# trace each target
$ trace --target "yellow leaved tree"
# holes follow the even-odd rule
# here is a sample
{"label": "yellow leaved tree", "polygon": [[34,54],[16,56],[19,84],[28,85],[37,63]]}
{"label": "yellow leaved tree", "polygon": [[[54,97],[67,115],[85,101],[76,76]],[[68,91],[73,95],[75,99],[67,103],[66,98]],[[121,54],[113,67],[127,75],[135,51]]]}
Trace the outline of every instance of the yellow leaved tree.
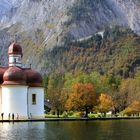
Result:
{"label": "yellow leaved tree", "polygon": [[99,96],[98,103],[98,104],[95,108],[96,111],[104,114],[105,117],[106,115],[106,113],[112,110],[113,106],[113,102],[111,96],[104,93],[103,93]]}
{"label": "yellow leaved tree", "polygon": [[89,116],[88,115],[89,109],[92,109],[96,102],[96,98],[95,89],[93,85],[89,83],[84,84],[82,83],[76,83],[72,88],[72,93],[69,94],[69,97],[66,103],[66,108],[69,110],[81,111],[85,111],[86,112],[85,117]]}

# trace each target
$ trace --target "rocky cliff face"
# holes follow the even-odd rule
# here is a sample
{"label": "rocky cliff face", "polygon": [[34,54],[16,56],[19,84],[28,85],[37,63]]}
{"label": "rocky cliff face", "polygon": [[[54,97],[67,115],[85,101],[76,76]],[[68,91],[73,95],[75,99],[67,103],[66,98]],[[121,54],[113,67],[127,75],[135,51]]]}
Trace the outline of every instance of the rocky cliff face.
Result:
{"label": "rocky cliff face", "polygon": [[119,9],[125,13],[126,20],[127,18],[127,22],[129,26],[129,27],[137,33],[140,34],[140,1],[138,0],[115,0],[116,4],[121,8]]}
{"label": "rocky cliff face", "polygon": [[[25,53],[23,60],[28,66],[27,62],[28,63],[33,63],[33,65],[38,67],[38,62],[34,62],[37,60],[40,61],[41,51],[45,48],[43,47],[47,48],[55,46],[58,41],[56,43],[56,41],[60,35],[63,31],[63,25],[62,25],[67,19],[67,17],[66,12],[68,8],[75,1],[59,0],[27,0],[17,0],[13,1],[2,0],[4,1],[0,1],[1,9],[3,13],[0,18],[0,25],[1,29],[0,34],[1,34],[0,41],[0,48],[4,48],[2,54],[4,55],[0,56],[2,65],[3,63],[4,65],[7,61],[6,56],[5,56],[7,48],[11,40],[13,40],[16,34],[17,38],[18,42],[22,42],[21,44]],[[3,45],[3,40],[7,41]],[[30,55],[32,51],[34,55]],[[36,58],[34,57],[36,54]]]}
{"label": "rocky cliff face", "polygon": [[89,36],[94,34],[100,31],[103,31],[106,26],[121,25],[129,27],[137,33],[140,34],[140,4],[138,0],[1,0],[0,3],[0,51],[0,60],[2,64],[7,64],[7,58],[6,54],[7,52],[7,48],[10,42],[14,38],[15,34],[17,39],[23,47],[24,54],[23,61],[27,66],[30,63],[32,63],[34,67],[43,72],[45,72],[44,67],[44,63],[42,59],[43,52],[47,49],[64,44],[64,38],[75,40]]}

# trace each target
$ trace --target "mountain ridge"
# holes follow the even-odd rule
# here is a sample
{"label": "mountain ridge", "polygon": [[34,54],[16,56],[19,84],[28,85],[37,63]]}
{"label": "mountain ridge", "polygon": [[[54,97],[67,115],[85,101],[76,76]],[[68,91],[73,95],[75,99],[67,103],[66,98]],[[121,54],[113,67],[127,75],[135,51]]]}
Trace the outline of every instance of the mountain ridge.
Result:
{"label": "mountain ridge", "polygon": [[70,1],[64,0],[51,0],[53,1],[45,0],[37,1],[29,0],[13,0],[11,1],[7,0],[3,0],[0,4],[8,3],[10,8],[6,9],[5,15],[0,15],[0,46],[1,52],[0,57],[2,65],[7,65],[7,49],[9,44],[13,39],[16,34],[17,39],[23,48],[24,55],[23,58],[23,62],[27,67],[32,62],[32,66],[44,74],[47,73],[49,68],[46,67],[44,63],[47,58],[45,55],[42,61],[42,57],[46,51],[55,49],[55,47],[64,46],[70,47],[68,42],[70,42],[73,40],[77,41],[77,40],[91,36],[101,31],[104,31],[107,26],[111,28],[116,25],[124,26],[122,27],[127,28],[131,28],[135,33],[140,34],[140,22],[139,24],[140,16],[139,11],[140,7],[139,2],[135,0],[74,0]]}

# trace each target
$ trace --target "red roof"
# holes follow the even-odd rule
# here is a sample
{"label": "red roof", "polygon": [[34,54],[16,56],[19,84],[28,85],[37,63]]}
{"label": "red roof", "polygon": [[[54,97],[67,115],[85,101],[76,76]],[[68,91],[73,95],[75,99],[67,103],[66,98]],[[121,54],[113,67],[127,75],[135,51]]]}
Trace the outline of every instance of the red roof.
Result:
{"label": "red roof", "polygon": [[0,84],[4,83],[2,84],[5,85],[27,85],[33,87],[38,87],[42,86],[43,80],[42,81],[42,76],[37,72],[35,70],[27,69],[23,69],[18,67],[12,66],[14,67],[4,68],[0,68],[0,82],[1,82]]}
{"label": "red roof", "polygon": [[9,67],[5,72],[3,76],[4,83],[2,84],[4,85],[11,84],[9,85],[13,84],[24,85],[26,84],[26,74],[21,68],[17,67]]}
{"label": "red roof", "polygon": [[14,42],[9,46],[8,53],[9,54],[21,54],[22,56],[22,49],[20,45],[19,45],[15,42]]}
{"label": "red roof", "polygon": [[43,80],[42,81],[42,76],[37,72],[35,70],[27,69],[25,71],[27,76],[27,80],[26,81],[29,86],[38,86],[36,87],[41,86],[42,86]]}
{"label": "red roof", "polygon": [[3,82],[3,76],[4,72],[9,68],[5,67],[0,67],[0,84],[4,83]]}

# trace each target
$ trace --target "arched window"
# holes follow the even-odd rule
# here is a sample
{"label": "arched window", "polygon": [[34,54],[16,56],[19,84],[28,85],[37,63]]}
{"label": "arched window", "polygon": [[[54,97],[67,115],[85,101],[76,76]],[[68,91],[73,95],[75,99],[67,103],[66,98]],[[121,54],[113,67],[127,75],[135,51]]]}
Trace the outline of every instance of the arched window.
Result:
{"label": "arched window", "polygon": [[36,94],[32,94],[32,104],[35,105],[36,103]]}

